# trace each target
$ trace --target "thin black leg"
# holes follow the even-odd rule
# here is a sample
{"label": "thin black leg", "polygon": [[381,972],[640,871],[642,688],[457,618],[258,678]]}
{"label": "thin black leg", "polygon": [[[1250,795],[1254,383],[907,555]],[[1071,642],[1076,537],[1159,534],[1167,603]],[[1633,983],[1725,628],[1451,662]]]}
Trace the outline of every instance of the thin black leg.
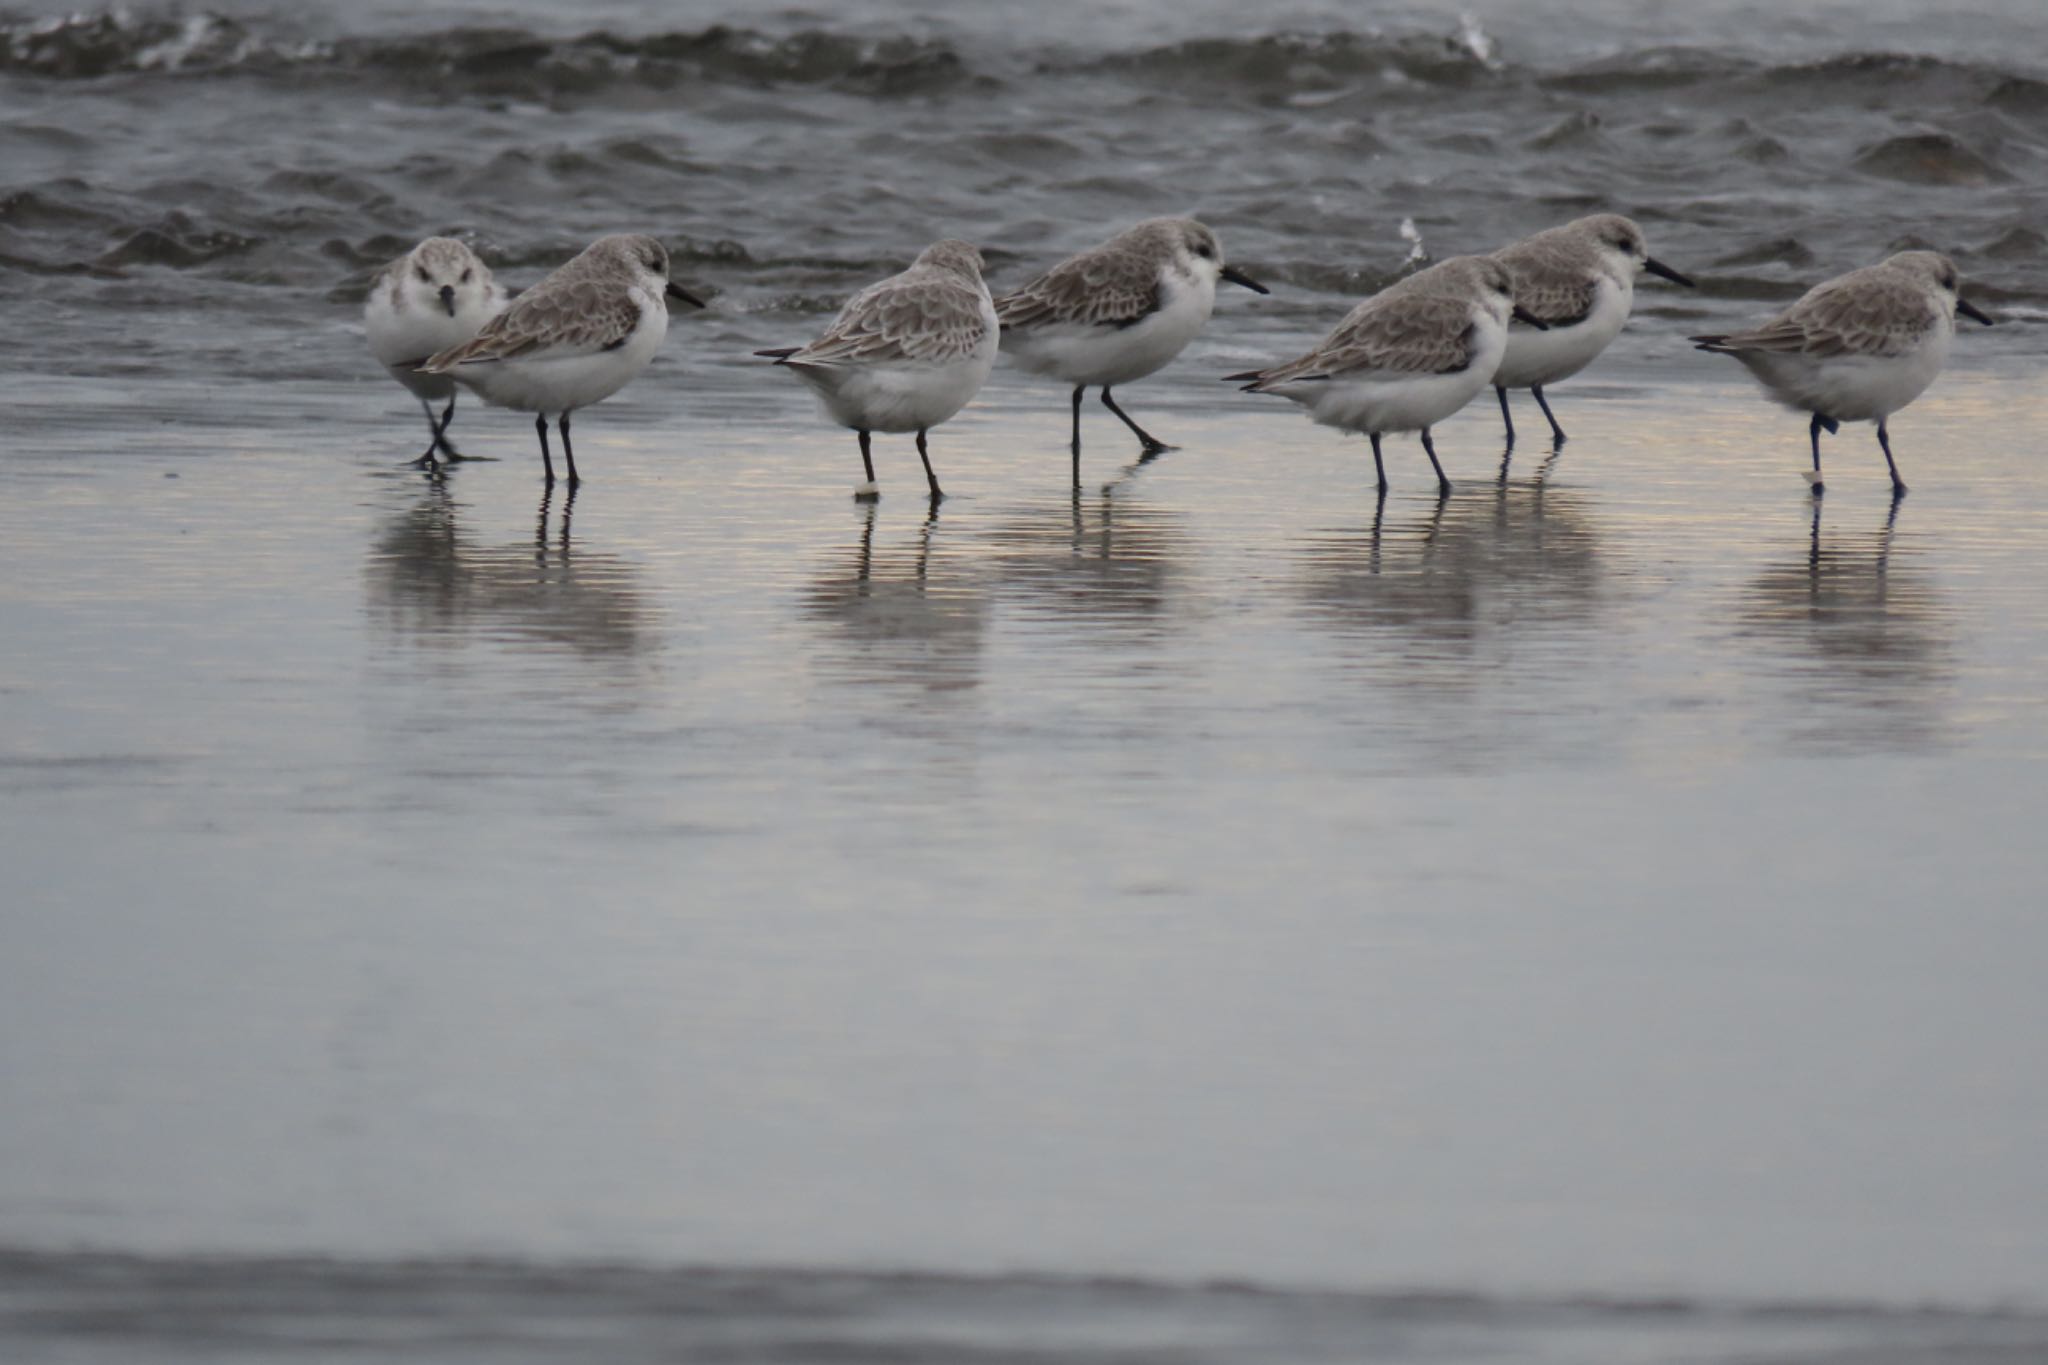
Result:
{"label": "thin black leg", "polygon": [[921,429],[916,434],[916,446],[927,475],[930,497],[934,503],[942,499],[944,495],[937,480],[929,458],[926,440],[926,431]]}
{"label": "thin black leg", "polygon": [[[1496,385],[1496,391],[1506,432],[1507,447],[1511,451],[1515,441],[1515,431],[1512,419],[1508,391],[1504,386]],[[1503,470],[1503,480],[1505,477],[1505,460]]]}
{"label": "thin black leg", "polygon": [[1389,486],[1384,470],[1380,433],[1368,433],[1376,469],[1378,490],[1384,496]]}
{"label": "thin black leg", "polygon": [[1111,390],[1108,386],[1104,386],[1101,395],[1104,405],[1121,420],[1140,440],[1144,453],[1155,455],[1175,448],[1160,441],[1144,430],[1114,403]]}
{"label": "thin black leg", "polygon": [[1081,424],[1081,407],[1085,390],[1085,385],[1077,385],[1072,392],[1072,431],[1071,444],[1072,466],[1072,482],[1075,489],[1080,486]]}
{"label": "thin black leg", "polygon": [[436,430],[436,442],[443,456],[450,461],[462,458],[447,436],[448,429],[451,425],[456,406],[456,396],[451,394],[449,401],[443,411]]}
{"label": "thin black leg", "polygon": [[538,433],[544,465],[544,476],[545,484],[550,487],[554,484],[555,478],[550,456],[548,436],[548,425],[545,413],[537,414],[536,428]]}
{"label": "thin black leg", "polygon": [[1560,446],[1568,439],[1565,432],[1554,416],[1543,393],[1542,386],[1532,386],[1531,391],[1539,405],[1552,430],[1554,444]]}
{"label": "thin black leg", "polygon": [[1819,439],[1823,429],[1828,427],[1829,421],[1819,413],[1815,413],[1810,424],[1810,439],[1812,450],[1813,473],[1812,492],[1816,495],[1824,494],[1825,488],[1821,473],[1821,461]]}
{"label": "thin black leg", "polygon": [[1877,428],[1877,435],[1886,459],[1892,482],[1894,501],[1906,494],[1908,490],[1898,472],[1889,443],[1886,419],[1880,419]]}
{"label": "thin black leg", "polygon": [[423,454],[407,464],[412,468],[425,469],[433,467],[436,462],[437,453],[442,447],[441,428],[434,415],[431,404],[426,398],[420,398],[430,429],[430,443]]}
{"label": "thin black leg", "polygon": [[557,421],[564,449],[568,473],[567,483],[572,491],[581,483],[574,461],[570,437],[570,411],[564,411]]}
{"label": "thin black leg", "polygon": [[864,429],[857,429],[858,442],[866,479],[865,485],[856,495],[858,500],[876,500],[879,496],[871,455],[871,433]]}
{"label": "thin black leg", "polygon": [[1420,432],[1421,443],[1438,477],[1440,496],[1449,494],[1452,490],[1452,485],[1443,472],[1433,447],[1433,443],[1429,427],[1423,427]]}

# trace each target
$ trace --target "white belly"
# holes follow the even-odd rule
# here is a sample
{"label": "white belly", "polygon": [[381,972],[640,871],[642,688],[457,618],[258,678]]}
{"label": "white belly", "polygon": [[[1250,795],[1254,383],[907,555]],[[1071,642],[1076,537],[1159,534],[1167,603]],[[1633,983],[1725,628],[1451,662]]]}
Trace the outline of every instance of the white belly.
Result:
{"label": "white belly", "polygon": [[1817,359],[1803,355],[1759,352],[1738,353],[1739,358],[1778,402],[1794,410],[1821,414],[1839,421],[1882,420],[1911,402],[1926,390],[1944,367],[1953,333],[1952,325],[1936,327],[1920,345],[1905,354],[1892,357],[1835,356]]}
{"label": "white belly", "polygon": [[416,373],[411,367],[418,361],[472,339],[492,314],[484,308],[459,309],[452,318],[442,309],[398,311],[391,306],[384,288],[374,292],[365,307],[365,332],[371,354],[397,380],[417,396],[430,399],[442,399],[454,393],[455,383],[448,375]]}
{"label": "white belly", "polygon": [[550,355],[543,352],[513,359],[460,365],[450,373],[490,404],[528,412],[560,414],[590,406],[612,395],[639,374],[654,356],[666,334],[668,318],[665,306],[656,300],[650,308],[642,296],[643,318],[622,347],[607,351]]}
{"label": "white belly", "polygon": [[1478,333],[1478,347],[1466,369],[1451,374],[1393,374],[1383,371],[1364,372],[1286,386],[1272,390],[1306,406],[1312,420],[1321,425],[1368,434],[1416,430],[1433,425],[1461,409],[1491,383],[1505,347],[1505,329],[1481,323]]}
{"label": "white belly", "polygon": [[817,393],[831,421],[853,429],[880,432],[913,432],[937,426],[958,413],[979,391],[993,367],[994,346],[985,354],[939,364],[900,362],[854,366],[799,366],[791,368]]}
{"label": "white belly", "polygon": [[817,393],[831,421],[856,430],[897,433],[925,430],[949,420],[970,402],[990,375],[997,352],[997,329],[992,305],[984,299],[984,333],[973,354],[947,362],[896,361],[861,364],[788,366]]}
{"label": "white belly", "polygon": [[1525,388],[1553,383],[1577,373],[1599,356],[1616,337],[1628,319],[1632,306],[1632,288],[1623,288],[1604,276],[1596,287],[1594,306],[1585,319],[1577,323],[1543,330],[1519,324],[1509,328],[1505,354],[1492,383],[1503,388]]}
{"label": "white belly", "polygon": [[1001,347],[1023,370],[1061,380],[1068,385],[1116,385],[1129,383],[1158,371],[1178,356],[1201,329],[1213,312],[1214,283],[1191,284],[1169,275],[1163,307],[1129,327],[1065,323],[1011,329],[1002,334]]}

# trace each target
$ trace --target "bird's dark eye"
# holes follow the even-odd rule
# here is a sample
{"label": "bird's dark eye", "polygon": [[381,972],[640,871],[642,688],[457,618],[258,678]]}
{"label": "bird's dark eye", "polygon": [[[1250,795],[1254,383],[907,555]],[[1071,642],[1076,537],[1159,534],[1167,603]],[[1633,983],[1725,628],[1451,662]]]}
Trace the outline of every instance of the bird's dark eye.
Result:
{"label": "bird's dark eye", "polygon": [[1942,282],[1945,288],[1951,291],[1957,290],[1959,283],[1958,277],[1953,271],[1943,276]]}
{"label": "bird's dark eye", "polygon": [[1194,248],[1195,254],[1205,259],[1213,258],[1214,254],[1212,248],[1205,244],[1199,244]]}
{"label": "bird's dark eye", "polygon": [[432,284],[431,275],[422,267],[416,267],[416,275],[420,282]]}
{"label": "bird's dark eye", "polygon": [[659,257],[651,257],[646,260],[647,268],[655,273],[660,274],[665,273],[665,263]]}
{"label": "bird's dark eye", "polygon": [[466,268],[463,272],[460,278],[461,282],[465,284],[471,282],[473,273],[472,269]]}

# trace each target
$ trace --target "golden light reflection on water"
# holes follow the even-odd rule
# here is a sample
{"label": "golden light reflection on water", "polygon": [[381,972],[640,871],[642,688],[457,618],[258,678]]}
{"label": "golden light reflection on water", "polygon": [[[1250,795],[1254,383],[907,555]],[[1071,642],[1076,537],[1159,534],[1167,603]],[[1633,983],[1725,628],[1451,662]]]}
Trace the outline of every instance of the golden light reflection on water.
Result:
{"label": "golden light reflection on water", "polygon": [[1066,620],[1078,628],[1147,632],[1169,625],[1178,584],[1185,572],[1183,561],[1197,553],[1178,513],[1140,500],[1118,500],[1118,489],[1089,487],[1021,506],[1006,506],[994,515],[984,537],[988,567],[1003,593],[1031,614]]}
{"label": "golden light reflection on water", "polygon": [[989,605],[977,571],[947,550],[936,505],[909,537],[877,546],[877,507],[871,503],[857,511],[859,531],[851,548],[833,557],[830,568],[812,580],[803,595],[806,618],[830,629],[830,647],[826,667],[831,675],[855,685],[894,683],[932,694],[956,693],[978,684]]}
{"label": "golden light reflection on water", "polygon": [[416,501],[383,522],[372,545],[366,574],[369,604],[381,631],[428,649],[454,649],[473,639],[494,638],[565,647],[587,655],[631,655],[650,647],[654,615],[634,561],[576,544],[572,531],[575,493],[563,488],[542,496],[531,538],[480,546],[462,527],[461,507],[445,481],[426,481]]}
{"label": "golden light reflection on water", "polygon": [[1953,731],[1944,707],[1953,679],[1954,617],[1942,591],[1908,551],[1894,552],[1900,506],[1894,503],[1873,526],[1870,512],[1860,528],[1840,527],[1852,514],[1838,512],[1833,526],[1824,525],[1824,508],[1816,499],[1806,553],[1767,568],[1747,586],[1740,615],[1743,630],[1791,691],[1786,703],[1795,737],[1806,743],[1854,750],[1932,744]]}
{"label": "golden light reflection on water", "polygon": [[1389,509],[1388,499],[1377,499],[1370,524],[1356,530],[1313,533],[1302,542],[1303,600],[1318,621],[1336,632],[1364,634],[1407,666],[1388,669],[1389,680],[1399,687],[1460,690],[1487,679],[1486,667],[1510,665],[1515,638],[1564,627],[1583,630],[1596,624],[1606,580],[1588,496],[1570,489],[1550,489],[1538,484],[1495,487],[1425,506],[1412,503]]}

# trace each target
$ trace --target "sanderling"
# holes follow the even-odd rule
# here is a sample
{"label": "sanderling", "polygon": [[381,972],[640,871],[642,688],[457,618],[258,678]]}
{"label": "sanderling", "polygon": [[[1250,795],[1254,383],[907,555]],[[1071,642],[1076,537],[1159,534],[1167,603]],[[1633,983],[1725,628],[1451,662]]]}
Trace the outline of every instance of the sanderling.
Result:
{"label": "sanderling", "polygon": [[1957,312],[1989,326],[1992,319],[1958,296],[1959,278],[1953,262],[1937,252],[1916,250],[1897,253],[1879,264],[1847,273],[1816,286],[1776,317],[1749,332],[1691,337],[1699,350],[1731,355],[1743,363],[1776,402],[1811,415],[1812,491],[1822,493],[1819,437],[1823,428],[1833,435],[1843,421],[1875,420],[1896,498],[1906,492],[1889,447],[1887,419],[1922,393],[1943,368],[1952,340]]}
{"label": "sanderling", "polygon": [[[454,412],[456,385],[448,376],[421,372],[417,367],[433,354],[467,341],[505,306],[506,295],[482,261],[461,241],[446,237],[430,237],[382,269],[373,281],[364,309],[365,330],[372,356],[421,401],[430,425],[430,444],[416,464],[430,466],[438,455],[457,458],[446,434]],[[437,420],[432,403],[446,398],[447,406]]]}
{"label": "sanderling", "polygon": [[824,333],[806,346],[755,352],[785,365],[817,393],[829,418],[856,431],[867,479],[856,496],[877,496],[870,446],[871,432],[914,432],[933,501],[943,496],[928,456],[926,432],[955,415],[973,398],[991,372],[998,346],[998,325],[991,297],[981,275],[983,260],[975,246],[948,238],[926,248],[907,270],[864,289],[850,299]]}
{"label": "sanderling", "polygon": [[1581,371],[1614,340],[1631,313],[1636,275],[1643,270],[1691,288],[1692,280],[1649,256],[1641,229],[1631,219],[1611,213],[1587,217],[1541,232],[1492,254],[1513,273],[1516,303],[1548,328],[1510,327],[1506,353],[1493,379],[1510,445],[1515,437],[1507,390],[1530,388],[1551,427],[1555,444],[1567,439],[1544,397],[1543,387]]}
{"label": "sanderling", "polygon": [[428,374],[450,374],[495,406],[535,412],[547,484],[555,482],[546,434],[548,413],[556,413],[571,487],[580,482],[570,441],[570,414],[612,395],[645,368],[667,332],[670,297],[703,308],[703,302],[668,279],[669,255],[660,242],[647,235],[604,236],[516,299],[469,341],[434,355],[420,367]]}
{"label": "sanderling", "polygon": [[1505,350],[1509,317],[1542,326],[1514,303],[1512,279],[1506,265],[1487,257],[1453,257],[1395,283],[1355,307],[1323,341],[1295,361],[1227,378],[1247,382],[1245,391],[1277,394],[1304,405],[1315,423],[1365,433],[1371,441],[1380,490],[1387,490],[1380,439],[1387,432],[1417,430],[1445,494],[1451,490],[1434,450],[1429,426],[1459,410],[1490,382]]}
{"label": "sanderling", "polygon": [[1073,480],[1078,486],[1081,445],[1080,409],[1085,388],[1098,384],[1104,405],[1138,437],[1145,457],[1170,449],[1135,423],[1114,401],[1111,389],[1154,373],[1176,357],[1203,326],[1213,310],[1217,280],[1223,279],[1264,295],[1267,288],[1225,263],[1220,243],[1210,228],[1190,218],[1158,218],[1141,222],[1100,245],[1070,257],[1018,289],[995,300],[1002,347],[1023,369],[1073,384]]}

